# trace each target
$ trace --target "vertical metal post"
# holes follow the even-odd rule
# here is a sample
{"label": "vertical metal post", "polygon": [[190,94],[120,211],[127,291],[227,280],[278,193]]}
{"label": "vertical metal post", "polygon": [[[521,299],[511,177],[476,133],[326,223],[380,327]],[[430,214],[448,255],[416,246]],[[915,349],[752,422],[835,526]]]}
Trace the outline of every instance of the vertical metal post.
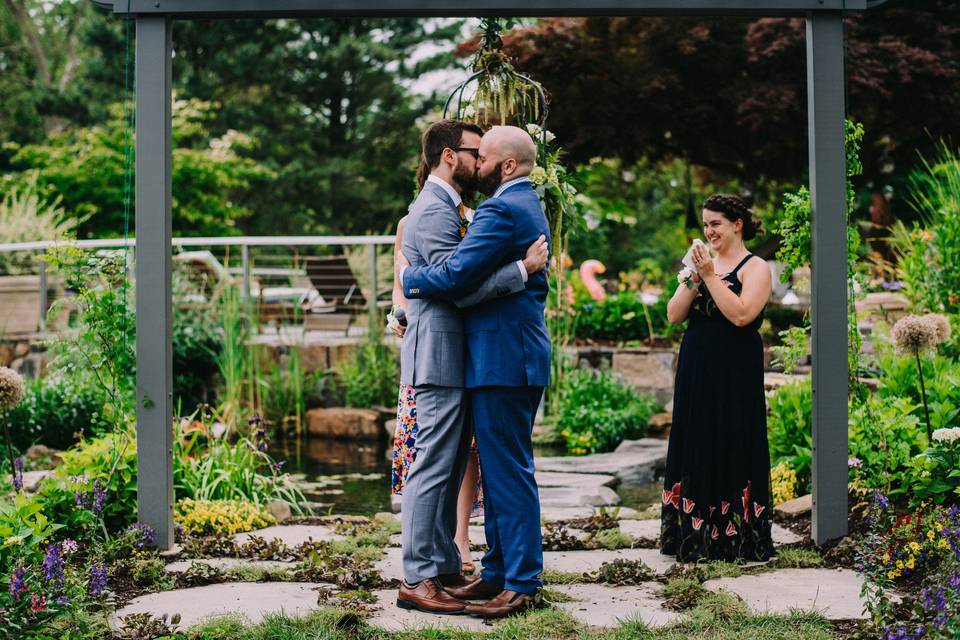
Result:
{"label": "vertical metal post", "polygon": [[136,174],[135,179],[136,265],[137,449],[138,471],[138,519],[156,530],[156,546],[165,550],[173,544],[172,417],[172,312],[171,265],[172,261],[171,162],[171,87],[172,67],[171,20],[165,16],[138,16],[136,20]]}
{"label": "vertical metal post", "polygon": [[249,303],[251,295],[251,270],[249,246],[245,244],[241,245],[241,249],[243,288],[243,303]]}
{"label": "vertical metal post", "polygon": [[46,323],[48,300],[48,293],[47,266],[45,261],[41,259],[39,265],[39,334],[45,334],[47,326]]}
{"label": "vertical metal post", "polygon": [[812,219],[812,259],[813,453],[812,473],[813,487],[812,536],[817,544],[846,535],[848,519],[848,390],[847,327],[846,160],[844,144],[845,114],[845,54],[843,21],[841,12],[817,12],[808,16],[806,24],[810,187]]}
{"label": "vertical metal post", "polygon": [[377,246],[371,243],[370,248],[370,298],[369,302],[370,312],[375,318],[377,311],[377,290],[378,286],[377,259]]}

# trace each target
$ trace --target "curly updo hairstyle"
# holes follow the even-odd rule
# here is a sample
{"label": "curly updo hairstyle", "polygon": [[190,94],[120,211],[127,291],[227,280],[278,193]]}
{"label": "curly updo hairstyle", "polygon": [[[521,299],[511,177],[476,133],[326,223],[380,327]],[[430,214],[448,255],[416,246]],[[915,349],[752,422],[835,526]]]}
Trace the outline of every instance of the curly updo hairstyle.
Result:
{"label": "curly updo hairstyle", "polygon": [[722,214],[728,220],[732,222],[739,220],[743,221],[742,235],[744,240],[751,240],[764,233],[761,221],[753,218],[753,212],[739,196],[727,194],[716,194],[711,196],[704,202],[703,209]]}

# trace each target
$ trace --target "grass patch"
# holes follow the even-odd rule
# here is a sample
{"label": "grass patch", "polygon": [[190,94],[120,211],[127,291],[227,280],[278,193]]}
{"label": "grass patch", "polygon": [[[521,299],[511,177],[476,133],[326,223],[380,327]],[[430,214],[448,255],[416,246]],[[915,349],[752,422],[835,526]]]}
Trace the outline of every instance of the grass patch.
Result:
{"label": "grass patch", "polygon": [[737,564],[724,561],[711,561],[697,565],[696,569],[700,574],[702,580],[706,580],[729,577],[738,577],[744,574],[744,567]]}
{"label": "grass patch", "polygon": [[628,616],[616,628],[600,631],[590,631],[566,612],[553,608],[540,609],[496,623],[488,631],[480,633],[439,627],[391,632],[381,630],[365,624],[363,614],[340,608],[324,608],[302,618],[292,618],[282,615],[268,616],[261,624],[251,625],[241,617],[232,616],[213,620],[171,637],[171,640],[524,640],[734,640],[752,639],[773,640],[835,640],[830,624],[815,613],[797,612],[783,616],[766,615],[750,616],[742,602],[729,593],[706,593],[692,612],[690,618],[663,628],[650,628],[637,616]]}
{"label": "grass patch", "polygon": [[[288,568],[269,568],[257,566],[245,565],[240,565],[227,572],[226,572],[231,581],[250,582],[276,582],[291,581],[292,577]],[[297,565],[291,565],[291,569]]]}
{"label": "grass patch", "polygon": [[627,548],[632,548],[639,542],[634,537],[622,532],[619,528],[601,530],[595,533],[590,540],[601,547],[609,550],[613,550]]}
{"label": "grass patch", "polygon": [[583,582],[588,581],[582,573],[560,571],[549,569],[545,569],[540,577],[543,582],[548,585],[563,585]]}
{"label": "grass patch", "polygon": [[823,566],[823,559],[816,550],[794,547],[786,547],[777,550],[777,556],[773,566],[776,568],[806,568],[819,567]]}
{"label": "grass patch", "polygon": [[545,588],[542,591],[542,595],[545,601],[551,604],[579,601],[578,599],[564,592],[555,589]]}
{"label": "grass patch", "polygon": [[664,606],[674,610],[683,610],[692,608],[707,591],[698,580],[691,578],[675,578],[668,581],[661,591],[661,596],[665,599]]}

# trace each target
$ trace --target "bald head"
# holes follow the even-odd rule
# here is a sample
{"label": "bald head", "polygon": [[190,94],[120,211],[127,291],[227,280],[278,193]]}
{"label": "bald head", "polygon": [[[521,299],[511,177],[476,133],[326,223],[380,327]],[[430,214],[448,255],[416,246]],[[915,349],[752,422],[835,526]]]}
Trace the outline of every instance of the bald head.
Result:
{"label": "bald head", "polygon": [[512,126],[495,126],[484,135],[481,144],[481,155],[487,155],[495,162],[506,162],[511,159],[515,161],[516,167],[509,177],[514,178],[528,176],[536,164],[536,147],[530,135],[522,129]]}

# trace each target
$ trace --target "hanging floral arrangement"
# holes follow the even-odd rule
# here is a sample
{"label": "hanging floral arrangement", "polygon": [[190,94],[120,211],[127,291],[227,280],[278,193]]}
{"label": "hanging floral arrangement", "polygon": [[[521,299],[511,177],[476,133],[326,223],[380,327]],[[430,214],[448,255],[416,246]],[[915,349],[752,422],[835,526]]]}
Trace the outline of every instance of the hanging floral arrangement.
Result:
{"label": "hanging floral arrangement", "polygon": [[[514,27],[515,21],[484,17],[481,24],[482,30],[479,48],[473,60],[473,75],[452,92],[446,103],[445,115],[472,122],[484,128],[497,125],[511,125],[526,129],[537,146],[537,164],[529,176],[539,197],[551,231],[554,264],[551,270],[551,294],[547,311],[554,356],[551,388],[548,392],[548,409],[554,406],[558,396],[557,392],[568,367],[563,348],[572,338],[572,301],[567,291],[564,274],[569,231],[583,227],[582,215],[577,204],[577,191],[562,161],[564,153],[554,134],[545,128],[549,107],[546,92],[540,83],[518,72],[503,49],[502,30]],[[473,94],[467,93],[467,88],[473,88]]]}

